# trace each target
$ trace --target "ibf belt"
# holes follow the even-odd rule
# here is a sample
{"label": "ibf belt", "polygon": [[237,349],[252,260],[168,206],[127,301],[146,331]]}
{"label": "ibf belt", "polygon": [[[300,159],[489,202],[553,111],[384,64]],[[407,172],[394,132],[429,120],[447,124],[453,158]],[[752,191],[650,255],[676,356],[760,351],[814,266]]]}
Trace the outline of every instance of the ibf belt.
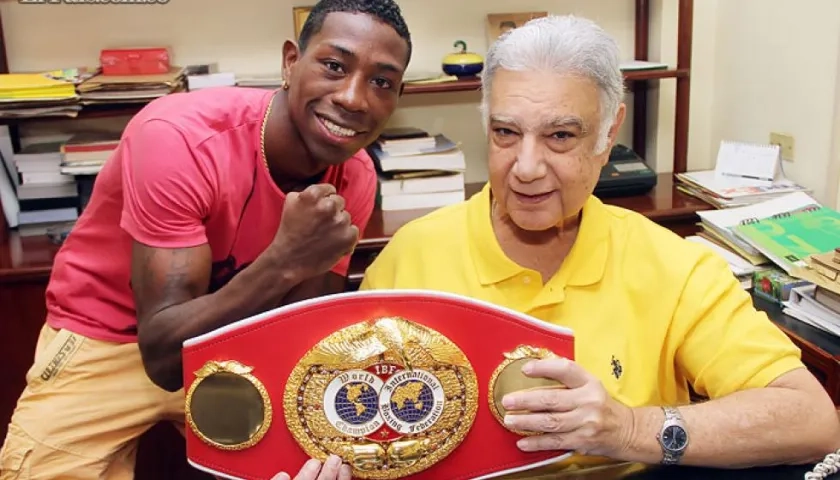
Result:
{"label": "ibf belt", "polygon": [[501,398],[509,392],[531,388],[563,388],[555,382],[523,376],[520,369],[530,359],[560,356],[573,359],[574,341],[570,331],[513,311],[461,296],[427,291],[388,290],[345,293],[301,302],[252,317],[186,342],[182,351],[186,392],[187,454],[191,465],[218,476],[236,479],[269,479],[280,471],[297,472],[309,457],[325,460],[330,453],[340,455],[353,469],[354,478],[384,480],[403,478],[449,480],[492,478],[556,462],[568,456],[568,452],[523,452],[516,447],[516,439],[531,433],[511,431],[504,425]]}

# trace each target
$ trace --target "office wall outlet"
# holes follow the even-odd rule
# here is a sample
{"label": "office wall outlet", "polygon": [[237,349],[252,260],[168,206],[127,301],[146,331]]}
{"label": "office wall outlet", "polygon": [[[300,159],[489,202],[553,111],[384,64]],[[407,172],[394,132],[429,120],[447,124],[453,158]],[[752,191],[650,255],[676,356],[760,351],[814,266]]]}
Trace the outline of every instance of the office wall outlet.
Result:
{"label": "office wall outlet", "polygon": [[794,159],[794,136],[787,134],[774,132],[770,132],[770,144],[779,145],[780,147],[781,159],[792,162]]}

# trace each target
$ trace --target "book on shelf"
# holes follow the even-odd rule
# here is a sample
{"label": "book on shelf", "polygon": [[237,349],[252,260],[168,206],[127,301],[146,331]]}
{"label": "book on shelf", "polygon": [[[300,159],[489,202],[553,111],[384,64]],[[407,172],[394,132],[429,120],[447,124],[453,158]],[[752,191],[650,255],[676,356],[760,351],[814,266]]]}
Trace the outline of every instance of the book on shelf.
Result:
{"label": "book on shelf", "polygon": [[[832,335],[840,337],[840,313],[824,303],[817,297],[819,287],[813,285],[803,285],[792,289],[788,301],[784,302],[783,313],[805,323]],[[823,294],[819,296],[823,299]]]}
{"label": "book on shelf", "polygon": [[172,66],[168,73],[160,74],[130,75],[97,75],[76,86],[83,105],[118,103],[144,103],[163,96],[185,90],[185,81],[186,67]]}
{"label": "book on shelf", "polygon": [[104,164],[119,145],[121,134],[116,132],[98,131],[86,131],[75,134],[62,144],[61,149],[62,159],[60,167],[61,173],[67,175],[94,175],[98,173]]}
{"label": "book on shelf", "polygon": [[464,156],[458,145],[442,134],[439,134],[433,137],[435,142],[433,146],[425,146],[413,148],[402,148],[397,151],[387,151],[377,142],[368,147],[368,151],[379,170],[383,172],[424,170],[465,171],[466,165]]}
{"label": "book on shelf", "polygon": [[397,127],[385,130],[377,141],[367,149],[374,163],[378,177],[377,204],[382,211],[408,210],[437,208],[465,200],[464,172],[466,168],[464,155],[456,143],[441,134],[433,135],[417,127]]}

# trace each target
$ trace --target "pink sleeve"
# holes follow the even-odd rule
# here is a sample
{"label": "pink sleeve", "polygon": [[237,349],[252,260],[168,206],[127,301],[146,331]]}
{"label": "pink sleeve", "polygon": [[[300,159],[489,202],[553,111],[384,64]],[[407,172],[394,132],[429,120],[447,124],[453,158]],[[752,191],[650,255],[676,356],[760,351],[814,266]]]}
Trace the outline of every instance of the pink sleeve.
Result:
{"label": "pink sleeve", "polygon": [[207,243],[203,221],[208,215],[213,204],[216,180],[212,172],[195,157],[182,133],[173,124],[160,120],[150,120],[139,126],[125,138],[122,169],[123,205],[120,226],[138,242],[149,246],[163,248],[184,248]]}
{"label": "pink sleeve", "polygon": [[[356,154],[356,158],[349,160],[346,164],[344,187],[338,192],[345,198],[345,210],[351,215],[351,220],[357,227],[362,236],[371,217],[374,205],[377,185],[377,176],[370,158],[363,150]],[[343,277],[347,275],[352,254],[344,256],[330,271]]]}

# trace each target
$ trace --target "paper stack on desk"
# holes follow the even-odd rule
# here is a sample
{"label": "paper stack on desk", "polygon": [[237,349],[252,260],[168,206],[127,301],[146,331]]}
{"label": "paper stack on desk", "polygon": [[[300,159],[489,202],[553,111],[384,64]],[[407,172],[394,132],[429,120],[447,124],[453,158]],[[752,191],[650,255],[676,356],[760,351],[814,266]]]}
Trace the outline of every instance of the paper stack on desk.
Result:
{"label": "paper stack on desk", "polygon": [[46,72],[44,73],[22,73],[0,74],[0,118],[23,118],[41,116],[75,117],[80,109],[79,100],[74,84],[71,80]]}
{"label": "paper stack on desk", "polygon": [[122,76],[114,75],[97,75],[82,83],[77,87],[83,104],[138,103],[143,103],[168,94],[177,92],[185,89],[185,68],[173,66],[169,72],[165,74],[133,75]]}

